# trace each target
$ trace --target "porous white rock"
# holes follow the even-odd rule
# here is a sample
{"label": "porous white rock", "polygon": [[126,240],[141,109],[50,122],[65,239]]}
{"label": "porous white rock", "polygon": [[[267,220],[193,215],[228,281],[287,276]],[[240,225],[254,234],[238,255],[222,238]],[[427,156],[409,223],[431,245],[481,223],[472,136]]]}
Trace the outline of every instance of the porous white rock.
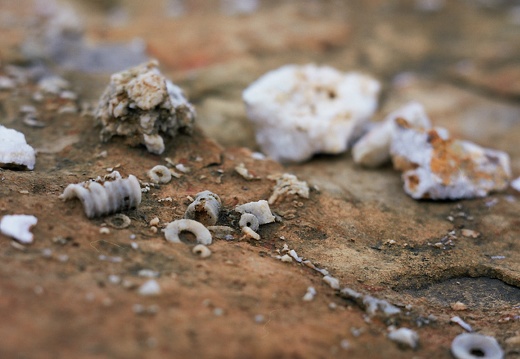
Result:
{"label": "porous white rock", "polygon": [[37,224],[37,217],[30,215],[4,215],[0,221],[0,232],[5,235],[13,238],[17,240],[22,243],[33,243],[33,235],[30,231],[31,227]]}
{"label": "porous white rock", "polygon": [[207,190],[201,192],[196,195],[195,199],[188,207],[183,218],[195,220],[207,226],[212,226],[216,224],[218,220],[219,213],[221,208],[221,200],[218,195]]}
{"label": "porous white rock", "polygon": [[419,335],[414,331],[408,328],[399,328],[401,329],[394,330],[389,333],[388,336],[389,339],[400,344],[407,346],[413,349],[417,348],[419,341]]}
{"label": "porous white rock", "polygon": [[309,64],[304,66],[287,65],[267,73],[253,83],[242,93],[248,116],[255,126],[256,140],[264,152],[277,161],[286,162],[300,162],[309,159],[313,154],[320,153],[335,154],[345,152],[364,124],[377,108],[377,98],[380,88],[380,83],[368,76],[358,73],[343,73],[331,67]]}
{"label": "porous white rock", "polygon": [[393,134],[397,129],[396,119],[401,118],[406,120],[412,127],[426,129],[431,127],[430,121],[422,105],[417,102],[410,102],[391,113],[386,117],[382,123],[378,123],[353,146],[352,150],[353,160],[357,163],[367,167],[376,167],[382,165],[390,160],[390,148]]}
{"label": "porous white rock", "polygon": [[511,173],[509,156],[505,152],[483,148],[471,142],[450,138],[448,131],[442,128],[434,128],[427,130],[412,128],[405,119],[396,119],[397,128],[393,135],[391,150],[392,160],[395,168],[402,171],[405,192],[415,199],[456,199],[482,197],[486,196],[489,192],[503,190],[508,187]]}
{"label": "porous white rock", "polygon": [[9,129],[1,125],[0,126],[0,168],[16,168],[33,170],[35,163],[35,151],[31,146],[27,144],[24,134],[13,129]]}
{"label": "porous white rock", "polygon": [[69,184],[59,198],[65,201],[69,199],[78,198],[82,202],[86,216],[91,218],[137,207],[141,202],[141,190],[139,182],[135,176],[131,175],[127,178],[123,179],[118,171],[111,172],[111,174],[77,184]]}
{"label": "porous white rock", "polygon": [[303,198],[309,198],[309,189],[308,184],[304,181],[300,181],[296,176],[291,174],[286,173],[279,176],[270,176],[269,179],[276,180],[276,184],[273,188],[273,192],[268,201],[269,204],[273,204],[282,199],[289,196],[296,195]]}
{"label": "porous white rock", "polygon": [[259,225],[275,222],[275,218],[272,213],[269,206],[268,202],[265,200],[261,200],[256,202],[250,202],[236,207],[235,210],[236,211],[243,214],[248,213],[252,214],[257,217]]}
{"label": "porous white rock", "polygon": [[148,62],[112,75],[110,83],[101,97],[96,113],[97,120],[102,125],[101,136],[102,141],[107,141],[114,136],[123,136],[129,145],[134,145],[144,144],[149,152],[156,154],[160,154],[164,152],[165,147],[163,134],[174,138],[179,132],[191,133],[195,117],[195,110],[185,97],[181,89],[163,76],[158,69],[158,62],[153,60]]}

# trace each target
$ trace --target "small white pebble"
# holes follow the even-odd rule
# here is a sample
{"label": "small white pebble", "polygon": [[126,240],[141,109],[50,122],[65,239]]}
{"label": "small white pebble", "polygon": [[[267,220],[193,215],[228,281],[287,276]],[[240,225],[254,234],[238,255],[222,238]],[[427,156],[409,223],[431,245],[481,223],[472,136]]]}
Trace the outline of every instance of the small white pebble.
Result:
{"label": "small white pebble", "polygon": [[46,258],[50,258],[51,257],[53,253],[52,249],[48,248],[46,248],[41,251],[42,256]]}
{"label": "small white pebble", "polygon": [[293,260],[289,255],[285,254],[286,255],[281,256],[280,260],[283,262],[289,263],[293,261]]}
{"label": "small white pebble", "polygon": [[68,261],[69,260],[69,256],[65,254],[62,254],[57,257],[59,261],[64,263]]}
{"label": "small white pebble", "polygon": [[157,226],[160,222],[160,221],[158,217],[153,218],[151,221],[150,219],[149,225],[152,226]]}
{"label": "small white pebble", "polygon": [[337,309],[337,304],[333,302],[331,302],[331,304],[330,302],[328,306],[329,308],[329,309],[333,310]]}
{"label": "small white pebble", "polygon": [[108,281],[113,284],[117,284],[121,283],[121,277],[117,275],[109,275],[108,277]]}
{"label": "small white pebble", "polygon": [[323,281],[324,281],[332,288],[337,290],[341,288],[340,287],[339,281],[337,278],[327,275],[323,277]]}
{"label": "small white pebble", "polygon": [[340,343],[340,347],[344,350],[348,350],[350,347],[350,342],[346,339],[342,339]]}
{"label": "small white pebble", "polygon": [[400,328],[392,331],[388,334],[388,338],[393,341],[411,348],[414,349],[418,346],[419,340],[419,335],[414,331],[408,328]]}
{"label": "small white pebble", "polygon": [[161,289],[158,282],[154,279],[150,279],[139,287],[138,292],[140,295],[145,296],[155,296],[160,294],[161,293]]}
{"label": "small white pebble", "polygon": [[472,328],[471,325],[470,325],[464,321],[458,316],[455,316],[451,318],[450,321],[457,324],[463,328],[465,330],[469,332],[472,332]]}
{"label": "small white pebble", "polygon": [[99,229],[99,233],[102,234],[110,234],[110,229],[106,227],[102,227]]}
{"label": "small white pebble", "polygon": [[212,253],[210,249],[206,246],[202,244],[197,244],[199,245],[194,246],[191,252],[197,255],[201,258],[207,258],[212,255],[210,254]]}
{"label": "small white pebble", "polygon": [[317,293],[314,287],[311,286],[307,288],[307,292],[306,293],[303,297],[303,301],[312,301]]}
{"label": "small white pebble", "polygon": [[154,271],[150,269],[142,269],[138,271],[138,276],[142,277],[151,278],[155,278],[159,276],[159,272]]}
{"label": "small white pebble", "polygon": [[260,324],[265,322],[265,319],[264,315],[260,314],[256,314],[258,315],[255,315],[254,320],[255,322]]}
{"label": "small white pebble", "polygon": [[137,242],[133,242],[132,241],[131,246],[134,250],[137,250],[139,248],[139,244]]}
{"label": "small white pebble", "polygon": [[222,316],[224,314],[224,310],[221,308],[215,308],[213,312],[215,316]]}

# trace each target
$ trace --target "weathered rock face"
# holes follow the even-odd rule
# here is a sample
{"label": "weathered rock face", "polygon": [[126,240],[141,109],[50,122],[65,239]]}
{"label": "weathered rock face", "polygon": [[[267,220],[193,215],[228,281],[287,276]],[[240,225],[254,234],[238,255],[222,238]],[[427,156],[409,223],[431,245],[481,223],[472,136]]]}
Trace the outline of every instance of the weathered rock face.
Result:
{"label": "weathered rock face", "polygon": [[151,61],[147,63],[112,75],[110,83],[100,100],[96,114],[96,118],[102,124],[101,139],[107,141],[114,136],[125,136],[128,144],[135,146],[143,143],[149,152],[157,154],[163,154],[165,147],[163,135],[174,137],[180,132],[191,133],[195,117],[195,110],[185,97],[181,89],[165,78],[160,72],[156,61]]}
{"label": "weathered rock face", "polygon": [[448,131],[442,128],[435,128],[428,130],[412,128],[409,123],[402,119],[396,120],[397,130],[394,134],[391,149],[393,164],[396,169],[403,171],[404,188],[407,194],[416,199],[456,199],[482,197],[493,191],[498,191],[507,189],[511,175],[509,156],[504,152],[483,148],[471,142],[450,138]]}
{"label": "weathered rock face", "polygon": [[338,154],[347,150],[357,132],[375,111],[380,84],[370,77],[357,73],[342,73],[330,67],[310,65],[302,66],[286,65],[263,76],[247,88],[243,94],[249,119],[254,123],[256,130],[256,139],[262,150],[274,159],[283,162],[300,162],[309,159],[313,154],[320,153]]}

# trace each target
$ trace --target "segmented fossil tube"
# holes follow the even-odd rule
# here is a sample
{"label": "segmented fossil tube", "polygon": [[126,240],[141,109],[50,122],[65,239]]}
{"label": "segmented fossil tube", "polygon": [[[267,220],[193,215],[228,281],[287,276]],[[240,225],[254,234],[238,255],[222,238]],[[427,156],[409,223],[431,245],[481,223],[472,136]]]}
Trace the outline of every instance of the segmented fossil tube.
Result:
{"label": "segmented fossil tube", "polygon": [[184,218],[194,220],[199,222],[207,226],[212,226],[216,224],[218,219],[219,214],[221,207],[221,201],[218,195],[206,190],[197,194],[194,201],[189,205],[185,213]]}
{"label": "segmented fossil tube", "polygon": [[86,216],[92,218],[137,207],[141,202],[141,189],[138,181],[136,177],[132,175],[125,179],[122,178],[119,172],[115,171],[103,178],[98,177],[97,179],[87,181],[77,184],[69,184],[59,198],[65,200],[77,198],[82,202]]}

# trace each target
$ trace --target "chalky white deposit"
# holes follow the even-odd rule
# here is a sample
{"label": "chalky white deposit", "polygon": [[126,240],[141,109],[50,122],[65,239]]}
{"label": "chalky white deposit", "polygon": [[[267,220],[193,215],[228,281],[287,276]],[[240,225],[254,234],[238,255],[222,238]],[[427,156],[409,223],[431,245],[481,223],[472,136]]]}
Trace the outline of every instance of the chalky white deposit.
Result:
{"label": "chalky white deposit", "polygon": [[5,215],[0,221],[0,232],[5,235],[13,238],[17,240],[22,243],[33,243],[33,235],[30,231],[31,227],[37,224],[37,217],[30,215]]}
{"label": "chalky white deposit", "polygon": [[419,342],[419,335],[414,331],[408,328],[400,328],[392,331],[388,334],[388,338],[393,341],[411,348],[414,349],[418,346]]}
{"label": "chalky white deposit", "polygon": [[331,67],[310,64],[305,66],[287,65],[264,75],[248,87],[243,94],[249,119],[254,123],[256,131],[256,139],[263,151],[277,161],[286,162],[298,162],[307,160],[315,153],[329,153],[334,154],[345,152],[360,129],[376,109],[380,84],[371,77],[357,73],[343,73]]}
{"label": "chalky white deposit", "polygon": [[101,97],[96,114],[96,118],[102,124],[101,139],[106,142],[114,136],[123,136],[128,144],[133,145],[144,144],[149,152],[156,154],[163,154],[165,147],[163,134],[174,138],[179,132],[191,133],[195,117],[195,110],[185,97],[181,89],[165,78],[158,69],[158,61],[152,61],[112,75],[109,85]]}
{"label": "chalky white deposit", "polygon": [[276,184],[273,188],[273,193],[268,200],[268,204],[273,204],[280,200],[284,199],[286,197],[296,195],[303,198],[309,198],[309,189],[308,184],[304,181],[299,181],[297,177],[291,174],[285,173],[280,176],[270,177],[268,178],[276,180]]}
{"label": "chalky white deposit", "polygon": [[31,146],[27,144],[24,134],[21,133],[13,129],[9,129],[1,125],[0,126],[0,168],[19,168],[33,170],[35,163],[35,151]]}
{"label": "chalky white deposit", "polygon": [[398,119],[396,130],[393,135],[391,150],[392,160],[395,168],[404,172],[402,176],[406,193],[415,199],[456,199],[482,197],[486,196],[489,192],[503,190],[508,187],[511,175],[509,155],[501,151],[483,148],[471,142],[450,138],[448,131],[442,128],[435,128],[428,130],[413,128],[403,119]]}
{"label": "chalky white deposit", "polygon": [[82,202],[86,216],[91,218],[137,207],[141,202],[141,189],[138,181],[136,177],[132,175],[125,179],[122,178],[119,172],[115,171],[103,178],[99,177],[98,178],[77,184],[71,184],[67,186],[60,198],[65,201],[69,199],[78,198]]}
{"label": "chalky white deposit", "polygon": [[264,200],[262,200],[255,202],[250,202],[236,207],[234,210],[242,214],[247,213],[253,214],[258,220],[258,224],[261,225],[274,222],[275,218],[272,213],[269,206],[268,202]]}
{"label": "chalky white deposit", "polygon": [[411,102],[391,113],[385,118],[383,122],[378,124],[360,139],[354,146],[352,150],[352,154],[355,162],[364,166],[371,167],[376,167],[382,165],[390,160],[390,148],[393,134],[397,131],[396,119],[401,118],[406,120],[412,127],[426,129],[430,128],[431,124],[422,105],[416,102]]}

